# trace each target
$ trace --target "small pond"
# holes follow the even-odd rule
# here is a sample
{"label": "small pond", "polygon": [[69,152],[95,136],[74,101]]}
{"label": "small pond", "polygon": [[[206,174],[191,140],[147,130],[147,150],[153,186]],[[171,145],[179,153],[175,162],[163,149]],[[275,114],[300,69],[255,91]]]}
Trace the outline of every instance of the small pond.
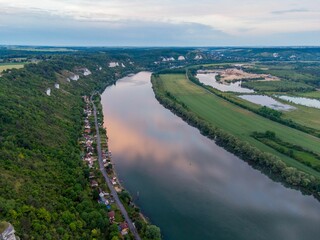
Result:
{"label": "small pond", "polygon": [[244,99],[253,103],[268,107],[276,110],[285,111],[291,110],[295,109],[295,107],[285,104],[282,103],[277,101],[271,97],[264,95],[241,95],[240,98]]}
{"label": "small pond", "polygon": [[281,96],[276,96],[279,98],[287,101],[292,102],[296,104],[303,105],[309,107],[317,108],[320,109],[320,101],[316,99],[307,98],[301,97]]}

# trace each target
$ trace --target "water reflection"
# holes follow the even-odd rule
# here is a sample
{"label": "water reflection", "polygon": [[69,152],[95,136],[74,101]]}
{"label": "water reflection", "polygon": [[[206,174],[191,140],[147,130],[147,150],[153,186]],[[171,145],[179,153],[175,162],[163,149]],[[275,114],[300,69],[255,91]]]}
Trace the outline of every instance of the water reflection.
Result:
{"label": "water reflection", "polygon": [[212,86],[212,87],[217,89],[223,92],[231,92],[248,93],[252,93],[255,91],[250,89],[241,87],[241,81],[237,81],[232,83],[221,83],[216,81],[216,77],[217,75],[216,73],[212,73],[200,74],[200,73],[195,76],[199,79],[199,81],[202,83],[206,85]]}
{"label": "water reflection", "polygon": [[290,105],[284,104],[280,102],[276,101],[276,100],[269,96],[263,95],[240,95],[239,97],[246,100],[251,102],[262,106],[266,106],[273,109],[278,110],[286,111],[295,109],[296,108]]}
{"label": "water reflection", "polygon": [[109,137],[109,143],[120,179],[124,180],[124,185],[135,196],[138,190],[141,196],[137,202],[143,212],[156,224],[160,226],[166,239],[184,239],[188,240],[203,239],[253,239],[315,239],[320,233],[319,225],[320,221],[320,205],[313,197],[303,196],[300,192],[284,188],[281,184],[275,183],[237,158],[201,135],[199,131],[189,126],[162,106],[155,100],[150,83],[150,73],[143,72],[131,77],[122,79],[116,85],[107,89],[102,96],[105,120]]}
{"label": "water reflection", "polygon": [[298,97],[284,96],[276,96],[279,97],[281,99],[291,102],[309,107],[317,108],[320,109],[320,101],[315,99],[306,98],[302,97]]}

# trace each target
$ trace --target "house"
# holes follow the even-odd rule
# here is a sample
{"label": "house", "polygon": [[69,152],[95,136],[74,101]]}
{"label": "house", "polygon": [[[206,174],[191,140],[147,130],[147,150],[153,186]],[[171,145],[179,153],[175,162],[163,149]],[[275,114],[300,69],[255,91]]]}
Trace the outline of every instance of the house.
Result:
{"label": "house", "polygon": [[98,185],[97,181],[93,180],[91,182],[91,187],[98,187]]}
{"label": "house", "polygon": [[10,223],[6,222],[0,222],[0,240],[15,240],[20,239],[15,236],[15,231],[13,227]]}
{"label": "house", "polygon": [[118,179],[115,177],[113,177],[112,180],[112,184],[115,185],[117,184],[116,180]]}
{"label": "house", "polygon": [[185,57],[183,56],[179,56],[178,59],[180,61],[184,61],[185,59]]}
{"label": "house", "polygon": [[127,235],[129,231],[129,228],[127,223],[125,222],[121,222],[123,223],[120,223],[119,227],[122,235]]}
{"label": "house", "polygon": [[119,65],[119,63],[117,62],[110,62],[109,65],[110,68],[118,67]]}
{"label": "house", "polygon": [[114,223],[113,222],[115,219],[115,212],[114,211],[110,211],[109,213],[108,211],[108,215],[110,223]]}
{"label": "house", "polygon": [[57,89],[61,88],[59,87],[61,86],[57,83],[55,83],[54,87]]}

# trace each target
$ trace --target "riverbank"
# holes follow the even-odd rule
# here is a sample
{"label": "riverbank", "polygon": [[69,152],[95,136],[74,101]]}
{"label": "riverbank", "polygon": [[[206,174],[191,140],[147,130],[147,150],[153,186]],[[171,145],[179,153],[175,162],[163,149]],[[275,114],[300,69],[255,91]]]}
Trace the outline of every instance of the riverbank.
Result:
{"label": "riverbank", "polygon": [[[114,164],[112,160],[112,155],[109,150],[107,132],[103,125],[103,114],[100,96],[96,95],[95,100],[90,102],[95,110],[96,107],[96,113],[99,117],[95,120],[95,132],[101,132],[101,135],[96,135],[98,160],[100,169],[102,173],[102,176],[106,181],[108,189],[107,190],[113,197],[123,217],[126,221],[130,230],[131,234],[133,234],[134,239],[140,239],[140,236],[145,239],[149,239],[147,236],[150,229],[153,229],[160,233],[160,229],[149,222],[145,216],[141,213],[139,208],[135,204],[132,197],[126,189],[122,185],[119,179],[115,170]],[[119,228],[120,230],[124,224],[119,224]],[[103,148],[99,150],[99,142]],[[101,152],[101,156],[99,156],[99,152]]]}
{"label": "riverbank", "polygon": [[[190,92],[192,99],[198,99],[197,94],[203,95],[201,87],[196,87],[196,85],[188,84],[185,79],[182,84],[181,79],[179,86],[174,86],[174,79],[172,78],[166,81],[160,75],[153,75],[152,82],[153,87],[156,97],[161,104],[179,116],[191,125],[199,129],[202,134],[213,140],[219,145],[238,156],[251,165],[263,172],[271,178],[284,183],[293,188],[297,188],[306,193],[314,195],[318,200],[320,195],[319,194],[320,184],[319,179],[312,176],[287,165],[278,157],[262,151],[250,144],[236,137],[207,121],[200,117],[200,113],[201,109],[195,110],[194,106],[190,107],[191,98],[187,103],[184,101]],[[178,89],[183,95],[183,99],[174,93]],[[221,119],[222,108],[219,107],[220,114],[219,115]],[[163,83],[171,83],[167,86]],[[211,103],[210,107],[211,111],[213,106]],[[201,97],[198,101],[202,101]]]}

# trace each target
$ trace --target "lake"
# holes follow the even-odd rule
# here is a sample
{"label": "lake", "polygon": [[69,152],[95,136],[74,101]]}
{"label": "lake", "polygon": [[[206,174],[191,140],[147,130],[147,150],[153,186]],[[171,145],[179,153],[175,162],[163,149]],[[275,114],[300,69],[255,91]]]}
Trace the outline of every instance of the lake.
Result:
{"label": "lake", "polygon": [[102,95],[102,101],[104,116],[104,123],[108,133],[109,141],[109,147],[112,152],[115,167],[120,179],[131,194],[136,197],[138,190],[140,197],[135,202],[152,222],[160,227],[164,238],[168,240],[195,240],[204,239],[227,240],[281,240],[285,239],[296,240],[315,240],[320,236],[320,203],[310,196],[304,196],[298,191],[286,188],[279,183],[274,182],[237,157],[218,146],[212,141],[200,134],[198,130],[190,126],[157,102],[151,87],[150,78],[151,72],[141,72],[133,76],[123,78],[114,85],[107,88]]}
{"label": "lake", "polygon": [[276,96],[279,97],[281,99],[291,102],[295,103],[296,104],[303,105],[309,107],[317,108],[320,109],[320,101],[316,99],[313,99],[301,97],[300,97],[282,96]]}
{"label": "lake", "polygon": [[242,82],[241,81],[237,81],[232,83],[221,83],[216,80],[216,76],[219,74],[213,73],[209,73],[201,74],[203,73],[198,73],[196,76],[199,80],[202,83],[206,85],[210,86],[223,92],[231,92],[248,93],[252,93],[255,91],[254,90],[246,88],[243,88],[241,85]]}
{"label": "lake", "polygon": [[263,95],[239,95],[239,97],[246,100],[259,105],[264,106],[277,110],[283,111],[294,110],[295,108],[293,106],[281,103],[282,102],[277,101],[273,98],[269,96]]}

